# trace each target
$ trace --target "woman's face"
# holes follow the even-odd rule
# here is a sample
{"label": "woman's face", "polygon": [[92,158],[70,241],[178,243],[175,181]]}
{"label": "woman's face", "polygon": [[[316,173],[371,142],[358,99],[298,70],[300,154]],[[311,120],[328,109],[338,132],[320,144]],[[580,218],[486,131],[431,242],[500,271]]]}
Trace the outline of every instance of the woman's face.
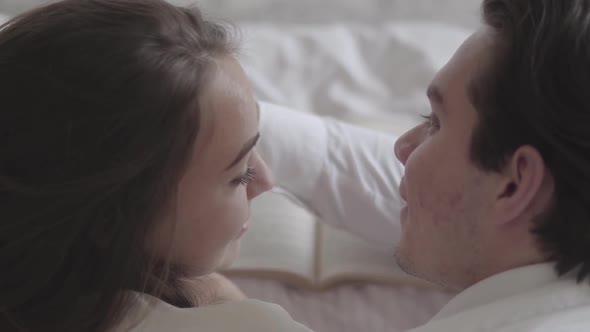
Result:
{"label": "woman's face", "polygon": [[231,264],[239,251],[239,242],[242,235],[247,230],[250,217],[251,200],[272,187],[271,172],[256,151],[254,147],[258,139],[258,116],[257,107],[251,91],[250,84],[240,64],[232,57],[225,57],[216,61],[216,69],[212,79],[203,93],[200,103],[201,109],[199,131],[187,169],[180,182],[175,207],[171,216],[157,227],[154,236],[156,255],[187,268],[192,275],[202,275]]}

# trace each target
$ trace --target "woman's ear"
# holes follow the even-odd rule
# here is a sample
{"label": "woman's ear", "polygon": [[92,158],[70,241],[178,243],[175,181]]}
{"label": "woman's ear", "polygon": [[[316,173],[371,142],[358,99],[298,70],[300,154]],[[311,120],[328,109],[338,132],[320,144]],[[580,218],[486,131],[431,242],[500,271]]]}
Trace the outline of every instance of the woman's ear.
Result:
{"label": "woman's ear", "polygon": [[525,145],[517,149],[510,158],[503,169],[496,196],[495,209],[494,207],[496,223],[506,224],[517,220],[530,209],[538,198],[543,196],[541,191],[548,190],[543,184],[545,177],[549,175],[546,168],[545,163],[541,155],[533,146]]}

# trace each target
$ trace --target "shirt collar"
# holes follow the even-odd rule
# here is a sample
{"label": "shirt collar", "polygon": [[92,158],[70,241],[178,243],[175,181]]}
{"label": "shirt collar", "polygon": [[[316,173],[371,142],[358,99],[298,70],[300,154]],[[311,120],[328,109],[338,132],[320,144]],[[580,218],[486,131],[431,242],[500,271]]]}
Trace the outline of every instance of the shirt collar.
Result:
{"label": "shirt collar", "polygon": [[471,308],[484,305],[493,302],[497,300],[529,291],[560,279],[554,269],[554,263],[542,263],[514,269],[501,273],[495,275],[481,281],[461,292],[446,305],[442,309],[439,313],[432,318],[433,321],[445,318]]}

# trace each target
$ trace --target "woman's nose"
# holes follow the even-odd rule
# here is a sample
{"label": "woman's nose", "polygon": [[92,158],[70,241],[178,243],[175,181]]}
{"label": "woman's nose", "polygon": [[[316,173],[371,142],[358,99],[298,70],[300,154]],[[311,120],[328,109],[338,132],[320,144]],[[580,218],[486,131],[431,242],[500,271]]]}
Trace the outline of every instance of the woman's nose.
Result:
{"label": "woman's nose", "polygon": [[249,184],[247,189],[248,199],[251,200],[255,198],[261,194],[273,188],[274,184],[272,172],[261,157],[258,155],[256,155],[257,161],[255,165],[256,174],[254,180]]}

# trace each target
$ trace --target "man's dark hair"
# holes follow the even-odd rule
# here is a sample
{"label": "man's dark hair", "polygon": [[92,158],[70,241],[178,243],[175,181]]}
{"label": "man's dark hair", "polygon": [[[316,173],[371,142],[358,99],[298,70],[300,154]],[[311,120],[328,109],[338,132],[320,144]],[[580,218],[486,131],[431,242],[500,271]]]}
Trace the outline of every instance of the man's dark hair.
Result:
{"label": "man's dark hair", "polygon": [[0,220],[0,331],[105,331],[117,323],[137,299],[130,290],[145,292],[179,306],[189,305],[180,280],[181,270],[146,254],[148,235],[155,225],[173,212],[175,192],[190,157],[199,128],[200,98],[214,72],[217,58],[234,54],[234,41],[224,27],[203,18],[199,10],[175,7],[163,0],[65,0],[22,14],[0,27]]}
{"label": "man's dark hair", "polygon": [[556,262],[556,270],[561,275],[581,265],[578,275],[579,282],[590,275],[590,0],[484,0],[482,6],[484,22],[494,30],[497,47],[493,65],[475,81],[469,92],[480,119],[473,136],[471,151],[471,159],[484,170],[499,171],[509,158],[520,146],[531,145],[539,151],[555,181],[555,190],[552,204],[546,213],[539,217],[533,230],[546,254]]}

